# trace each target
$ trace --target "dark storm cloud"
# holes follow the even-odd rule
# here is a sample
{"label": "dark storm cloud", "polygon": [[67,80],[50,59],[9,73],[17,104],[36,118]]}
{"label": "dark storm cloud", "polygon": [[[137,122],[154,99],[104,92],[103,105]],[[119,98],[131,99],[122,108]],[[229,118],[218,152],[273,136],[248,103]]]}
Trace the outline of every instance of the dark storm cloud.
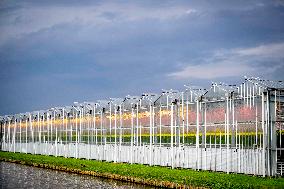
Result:
{"label": "dark storm cloud", "polygon": [[15,2],[3,1],[0,5],[0,67],[0,83],[3,91],[0,95],[0,115],[5,114],[29,111],[46,108],[57,105],[65,105],[70,104],[74,101],[95,100],[102,98],[117,97],[129,94],[138,95],[146,91],[160,92],[161,88],[172,88],[183,89],[183,84],[190,83],[201,85],[210,84],[210,80],[227,80],[231,82],[238,82],[243,75],[263,76],[269,79],[283,79],[282,73],[284,69],[283,65],[284,39],[284,8],[281,1],[217,1],[213,4],[208,1],[129,1],[85,1],[81,4],[76,1],[47,1],[43,3],[36,1]]}

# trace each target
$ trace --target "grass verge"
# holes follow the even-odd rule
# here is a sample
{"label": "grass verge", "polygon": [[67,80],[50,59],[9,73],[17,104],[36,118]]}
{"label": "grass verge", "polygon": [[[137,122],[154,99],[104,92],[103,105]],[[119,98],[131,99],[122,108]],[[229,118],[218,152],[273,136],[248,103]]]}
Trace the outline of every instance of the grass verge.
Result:
{"label": "grass verge", "polygon": [[165,167],[155,166],[151,166],[136,164],[105,162],[93,160],[74,159],[72,158],[57,157],[41,155],[35,155],[19,153],[4,152],[0,151],[0,161],[6,161],[39,167],[54,169],[69,172],[90,175],[126,181],[156,186],[174,188],[200,187],[209,188],[284,188],[284,178],[264,178],[255,176],[251,176],[239,174],[229,174],[205,171],[196,171],[188,169],[172,169]]}

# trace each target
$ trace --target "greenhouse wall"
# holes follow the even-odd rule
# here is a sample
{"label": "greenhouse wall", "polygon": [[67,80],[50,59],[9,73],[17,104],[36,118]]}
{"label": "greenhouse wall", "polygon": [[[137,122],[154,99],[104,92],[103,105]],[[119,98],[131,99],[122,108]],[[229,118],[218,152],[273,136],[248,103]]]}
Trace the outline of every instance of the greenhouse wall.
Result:
{"label": "greenhouse wall", "polygon": [[75,103],[71,106],[50,108],[51,109],[4,116],[1,117],[1,150],[5,151],[91,159],[118,162],[134,163],[163,166],[189,168],[197,170],[207,170],[250,174],[266,176],[283,175],[283,135],[282,131],[284,119],[284,91],[283,82],[263,80],[256,78],[246,78],[241,85],[229,85],[222,83],[213,83],[211,88],[207,90],[188,86],[182,92],[174,90],[164,91],[160,94],[146,93],[139,96],[130,96],[94,102]]}

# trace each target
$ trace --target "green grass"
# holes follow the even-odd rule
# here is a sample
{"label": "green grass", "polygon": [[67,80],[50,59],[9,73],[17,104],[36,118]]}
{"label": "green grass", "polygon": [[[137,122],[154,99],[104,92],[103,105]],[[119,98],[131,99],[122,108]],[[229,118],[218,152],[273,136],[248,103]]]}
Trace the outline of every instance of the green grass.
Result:
{"label": "green grass", "polygon": [[186,169],[172,169],[165,167],[155,166],[151,166],[136,164],[116,163],[96,161],[97,160],[88,160],[48,156],[6,152],[0,152],[0,159],[23,161],[30,165],[34,163],[51,165],[53,166],[64,167],[72,169],[78,169],[84,171],[93,171],[98,173],[115,174],[141,179],[172,182],[185,185],[213,188],[284,188],[284,178],[264,178],[255,176],[251,176],[239,174],[228,174],[215,172],[203,171],[197,171]]}

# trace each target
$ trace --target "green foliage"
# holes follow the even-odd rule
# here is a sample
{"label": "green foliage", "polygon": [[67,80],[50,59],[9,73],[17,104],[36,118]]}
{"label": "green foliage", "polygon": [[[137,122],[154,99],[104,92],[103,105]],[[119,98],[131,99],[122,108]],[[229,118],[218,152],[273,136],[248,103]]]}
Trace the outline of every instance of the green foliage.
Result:
{"label": "green foliage", "polygon": [[239,174],[228,174],[215,172],[203,171],[196,171],[188,169],[171,169],[167,167],[154,166],[150,166],[138,164],[117,163],[109,162],[105,162],[94,160],[88,160],[69,158],[40,155],[35,155],[19,153],[4,152],[0,152],[0,158],[27,162],[29,164],[35,163],[40,164],[45,164],[73,169],[78,169],[86,171],[94,171],[99,173],[116,174],[143,179],[152,179],[156,181],[166,181],[193,186],[213,188],[284,188],[284,178],[264,178],[255,176],[251,176]]}

